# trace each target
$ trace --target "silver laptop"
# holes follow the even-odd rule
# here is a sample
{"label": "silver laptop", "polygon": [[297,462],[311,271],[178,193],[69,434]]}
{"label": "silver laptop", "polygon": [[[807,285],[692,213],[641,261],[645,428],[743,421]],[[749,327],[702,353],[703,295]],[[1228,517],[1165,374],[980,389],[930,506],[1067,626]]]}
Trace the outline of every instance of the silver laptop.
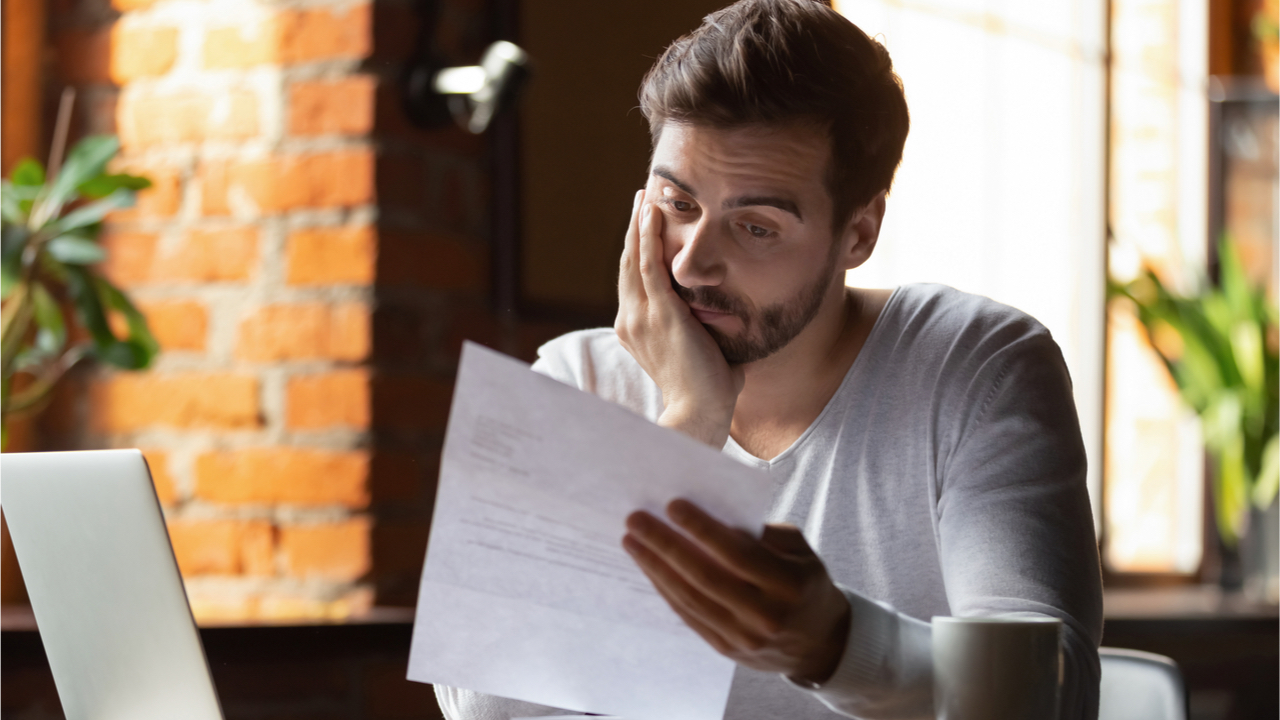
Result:
{"label": "silver laptop", "polygon": [[67,720],[174,720],[221,720],[221,712],[145,460],[137,449],[56,453],[17,453],[0,455],[0,499],[37,624]]}

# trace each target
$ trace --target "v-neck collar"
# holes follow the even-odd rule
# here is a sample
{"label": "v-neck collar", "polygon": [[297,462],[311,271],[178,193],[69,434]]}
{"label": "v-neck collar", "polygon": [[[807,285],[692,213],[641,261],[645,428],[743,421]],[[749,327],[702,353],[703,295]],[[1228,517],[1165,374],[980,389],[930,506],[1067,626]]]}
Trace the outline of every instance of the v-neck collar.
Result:
{"label": "v-neck collar", "polygon": [[768,470],[787,461],[814,433],[851,384],[851,380],[860,366],[865,364],[863,358],[880,333],[884,319],[897,300],[902,286],[897,286],[893,291],[878,315],[871,330],[839,386],[818,415],[802,434],[780,453],[771,459],[767,460],[754,455],[742,448],[730,434],[724,448],[724,452],[744,463]]}

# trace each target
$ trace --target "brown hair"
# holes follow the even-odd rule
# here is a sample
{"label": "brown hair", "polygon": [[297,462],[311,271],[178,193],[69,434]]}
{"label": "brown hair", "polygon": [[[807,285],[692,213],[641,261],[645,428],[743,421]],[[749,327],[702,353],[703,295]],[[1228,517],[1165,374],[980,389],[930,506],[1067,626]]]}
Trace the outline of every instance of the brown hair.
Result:
{"label": "brown hair", "polygon": [[809,122],[825,128],[831,140],[831,156],[825,180],[834,205],[833,226],[837,232],[859,208],[890,187],[909,128],[909,117],[901,81],[894,72],[887,50],[825,4],[812,0],[741,0],[706,17],[700,27],[671,44],[643,79],[639,94],[641,111],[648,121],[655,146],[666,121],[729,128],[760,124],[774,126]]}

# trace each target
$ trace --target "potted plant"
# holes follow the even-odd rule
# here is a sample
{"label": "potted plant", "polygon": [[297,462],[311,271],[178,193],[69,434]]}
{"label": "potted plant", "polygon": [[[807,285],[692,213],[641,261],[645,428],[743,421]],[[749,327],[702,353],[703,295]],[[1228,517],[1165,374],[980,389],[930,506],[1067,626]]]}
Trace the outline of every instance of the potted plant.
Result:
{"label": "potted plant", "polygon": [[[144,318],[127,296],[100,274],[95,266],[106,258],[98,239],[104,217],[111,211],[133,205],[137,191],[151,185],[144,177],[108,173],[107,166],[120,147],[113,136],[93,136],[82,139],[60,163],[56,144],[48,175],[37,160],[22,160],[0,187],[0,302],[0,366],[0,425],[4,426],[0,443],[7,444],[9,417],[37,410],[45,403],[58,380],[85,357],[127,370],[147,368],[158,349]],[[109,318],[118,313],[126,328],[120,337]]]}
{"label": "potted plant", "polygon": [[[1256,533],[1268,509],[1274,523],[1275,503],[1280,484],[1280,364],[1277,327],[1280,314],[1261,288],[1249,282],[1234,245],[1226,240],[1219,246],[1220,280],[1217,286],[1203,281],[1197,293],[1185,296],[1173,293],[1149,267],[1128,283],[1109,283],[1110,295],[1126,297],[1134,303],[1140,320],[1177,385],[1182,399],[1201,419],[1205,441],[1213,466],[1212,498],[1217,528],[1225,548],[1235,551],[1246,531]],[[1275,571],[1263,565],[1245,569],[1246,574],[1262,572],[1270,577],[1254,578],[1261,592],[1274,602]],[[1243,548],[1246,567],[1264,547]]]}

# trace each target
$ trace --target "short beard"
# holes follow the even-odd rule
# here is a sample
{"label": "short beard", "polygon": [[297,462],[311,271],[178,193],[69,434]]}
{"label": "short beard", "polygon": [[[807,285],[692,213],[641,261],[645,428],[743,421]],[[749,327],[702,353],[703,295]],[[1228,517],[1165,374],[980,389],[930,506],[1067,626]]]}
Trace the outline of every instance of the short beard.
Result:
{"label": "short beard", "polygon": [[672,287],[684,301],[714,311],[736,315],[743,323],[743,330],[737,335],[732,337],[709,325],[703,324],[730,365],[743,365],[767,358],[786,346],[816,317],[826,293],[832,282],[836,252],[832,252],[818,277],[796,294],[793,298],[765,308],[755,317],[750,314],[742,300],[713,286],[687,288],[678,284],[672,275]]}

